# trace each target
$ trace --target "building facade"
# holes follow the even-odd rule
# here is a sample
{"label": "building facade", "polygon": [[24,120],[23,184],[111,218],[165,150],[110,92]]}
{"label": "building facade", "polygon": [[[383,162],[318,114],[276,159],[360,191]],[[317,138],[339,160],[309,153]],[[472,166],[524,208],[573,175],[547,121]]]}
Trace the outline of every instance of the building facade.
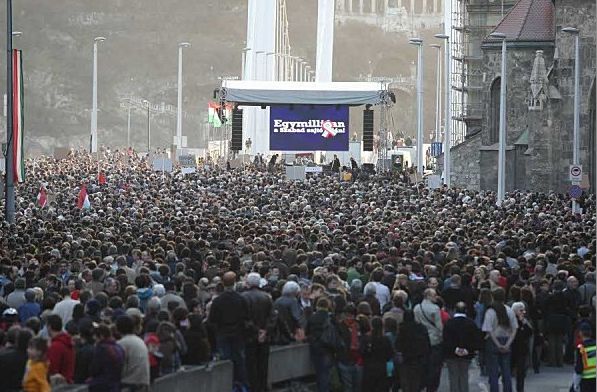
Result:
{"label": "building facade", "polygon": [[[595,1],[589,0],[519,0],[505,15],[493,30],[507,36],[506,153],[506,191],[521,190],[566,192],[571,184],[569,180],[569,166],[572,162],[574,95],[574,37],[562,31],[563,27],[577,27],[580,31],[580,159],[585,177],[581,186],[595,192],[595,56]],[[497,190],[497,169],[501,74],[501,42],[492,40],[486,33],[482,40],[470,43],[478,58],[467,62],[467,75],[474,75],[474,80],[469,76],[466,100],[463,104],[469,117],[460,118],[457,108],[453,109],[453,120],[462,122],[464,136],[452,149],[452,185],[474,189]]]}
{"label": "building facade", "polygon": [[356,21],[380,27],[383,31],[390,32],[399,32],[414,33],[424,29],[437,29],[442,24],[444,11],[443,6],[444,0],[336,0],[336,13],[335,17],[337,23],[344,23],[348,21]]}

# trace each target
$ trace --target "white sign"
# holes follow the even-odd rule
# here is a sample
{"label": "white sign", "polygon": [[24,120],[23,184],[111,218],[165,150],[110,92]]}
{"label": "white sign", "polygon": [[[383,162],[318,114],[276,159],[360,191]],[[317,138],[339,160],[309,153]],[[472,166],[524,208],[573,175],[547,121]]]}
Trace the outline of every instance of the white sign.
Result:
{"label": "white sign", "polygon": [[157,158],[153,160],[153,171],[158,172],[160,171],[169,173],[172,172],[172,160],[168,159]]}
{"label": "white sign", "polygon": [[441,176],[437,175],[429,175],[427,178],[427,182],[429,190],[430,189],[437,189],[441,187],[442,185],[442,183]]}
{"label": "white sign", "polygon": [[196,172],[196,168],[194,167],[182,167],[181,169],[181,173],[184,175],[188,174],[192,174]]}
{"label": "white sign", "polygon": [[305,166],[305,173],[321,173],[323,170],[324,169],[320,166]]}
{"label": "white sign", "polygon": [[570,165],[569,175],[570,181],[575,182],[581,182],[582,180],[582,165]]}

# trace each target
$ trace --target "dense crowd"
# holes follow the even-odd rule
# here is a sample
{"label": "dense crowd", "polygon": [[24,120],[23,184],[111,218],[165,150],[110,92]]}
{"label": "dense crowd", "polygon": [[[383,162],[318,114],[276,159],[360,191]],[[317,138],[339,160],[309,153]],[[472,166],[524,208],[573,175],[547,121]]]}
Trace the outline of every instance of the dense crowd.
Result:
{"label": "dense crowd", "polygon": [[[409,175],[392,174],[343,177],[335,174],[314,176],[304,181],[287,181],[279,170],[261,165],[236,169],[207,162],[191,174],[154,172],[149,161],[133,152],[103,151],[97,157],[78,151],[61,160],[45,157],[27,163],[27,182],[18,185],[16,224],[3,223],[0,232],[0,304],[1,322],[0,377],[4,391],[50,391],[50,384],[87,383],[91,391],[146,391],[156,378],[218,359],[232,359],[237,390],[266,391],[269,349],[273,345],[309,343],[318,391],[438,391],[443,366],[448,368],[450,392],[468,391],[468,373],[473,360],[488,378],[491,392],[498,392],[500,378],[505,392],[513,390],[523,391],[527,369],[538,374],[543,366],[575,365],[575,387],[584,392],[595,389],[595,196],[586,194],[580,201],[582,214],[571,214],[570,200],[564,195],[510,192],[502,206],[497,208],[494,193],[442,188],[434,191],[408,181]],[[91,208],[76,203],[82,186],[86,187]]]}

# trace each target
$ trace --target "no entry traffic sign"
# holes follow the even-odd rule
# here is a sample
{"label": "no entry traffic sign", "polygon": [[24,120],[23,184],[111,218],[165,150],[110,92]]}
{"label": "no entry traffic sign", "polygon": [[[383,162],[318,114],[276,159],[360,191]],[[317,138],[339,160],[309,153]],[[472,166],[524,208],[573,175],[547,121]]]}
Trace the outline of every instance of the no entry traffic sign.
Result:
{"label": "no entry traffic sign", "polygon": [[582,181],[582,165],[570,165],[569,175],[570,179],[570,181],[574,182],[578,182]]}

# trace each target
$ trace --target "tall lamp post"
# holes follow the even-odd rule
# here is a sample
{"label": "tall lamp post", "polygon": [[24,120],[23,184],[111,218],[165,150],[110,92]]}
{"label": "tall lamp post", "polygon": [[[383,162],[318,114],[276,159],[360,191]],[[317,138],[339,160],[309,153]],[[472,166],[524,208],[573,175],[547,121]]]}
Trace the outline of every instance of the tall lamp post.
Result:
{"label": "tall lamp post", "polygon": [[98,43],[105,41],[105,37],[95,37],[93,44],[93,76],[92,99],[91,126],[91,153],[96,153],[98,148],[97,131],[97,116],[98,112],[97,93],[97,63]]}
{"label": "tall lamp post", "polygon": [[13,151],[12,147],[13,131],[12,111],[13,107],[13,102],[12,98],[13,92],[13,87],[12,83],[13,79],[12,58],[12,0],[7,0],[6,16],[7,24],[7,83],[7,136],[5,170],[5,218],[8,223],[15,223],[15,211],[14,172]]}
{"label": "tall lamp post", "polygon": [[445,93],[444,134],[444,183],[448,188],[450,187],[451,169],[451,89],[451,67],[450,44],[449,36],[445,34],[435,34],[434,37],[445,41],[445,47],[444,51],[445,61],[444,68],[445,78],[444,95]]}
{"label": "tall lamp post", "polygon": [[151,150],[151,134],[150,109],[151,103],[147,100],[143,100],[143,103],[147,110],[147,138],[148,154]]}
{"label": "tall lamp post", "polygon": [[178,44],[178,84],[177,117],[176,140],[177,152],[182,148],[182,106],[183,105],[182,98],[182,83],[183,61],[183,49],[191,46],[191,44],[187,42],[183,42]]}
{"label": "tall lamp post", "polygon": [[[573,165],[579,165],[579,150],[580,146],[579,139],[580,103],[580,33],[579,29],[572,27],[565,27],[561,31],[573,35],[575,39],[575,62],[574,85],[574,114],[573,137]],[[572,199],[572,211],[574,214],[577,210],[577,203],[575,199]],[[579,182],[573,182],[573,185],[579,185]]]}
{"label": "tall lamp post", "polygon": [[417,47],[418,52],[417,69],[417,170],[420,176],[424,175],[423,162],[423,145],[424,141],[423,134],[423,82],[422,84],[423,76],[423,40],[420,38],[410,38],[409,43]]}
{"label": "tall lamp post", "polygon": [[498,184],[496,205],[501,206],[505,197],[505,158],[506,136],[506,105],[507,73],[507,46],[506,35],[503,33],[494,32],[489,36],[502,41],[502,52],[500,96],[500,114],[499,139],[498,162]]}
{"label": "tall lamp post", "polygon": [[436,142],[440,140],[441,117],[440,112],[441,87],[441,45],[437,44],[431,44],[430,47],[437,49],[437,54],[436,77],[436,115],[435,119],[436,123],[435,128],[435,140]]}

